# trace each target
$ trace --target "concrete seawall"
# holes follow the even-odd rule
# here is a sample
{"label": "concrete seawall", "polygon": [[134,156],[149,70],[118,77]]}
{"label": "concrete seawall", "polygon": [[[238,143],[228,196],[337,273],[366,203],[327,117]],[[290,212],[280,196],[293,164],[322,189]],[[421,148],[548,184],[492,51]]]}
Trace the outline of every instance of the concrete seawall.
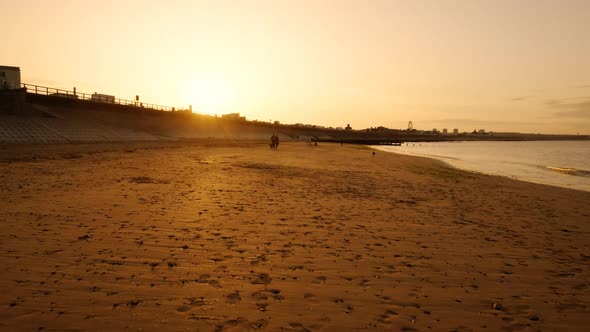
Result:
{"label": "concrete seawall", "polygon": [[23,111],[24,106],[26,101],[26,94],[25,89],[15,89],[13,90],[0,90],[0,114],[17,114]]}
{"label": "concrete seawall", "polygon": [[21,93],[3,94],[3,111],[0,115],[0,143],[39,143],[70,142],[100,142],[176,140],[206,138],[241,139],[267,139],[273,132],[273,127],[253,125],[249,122],[229,121],[209,116],[201,116],[182,111],[172,112],[157,111],[139,107],[100,103],[89,101]]}

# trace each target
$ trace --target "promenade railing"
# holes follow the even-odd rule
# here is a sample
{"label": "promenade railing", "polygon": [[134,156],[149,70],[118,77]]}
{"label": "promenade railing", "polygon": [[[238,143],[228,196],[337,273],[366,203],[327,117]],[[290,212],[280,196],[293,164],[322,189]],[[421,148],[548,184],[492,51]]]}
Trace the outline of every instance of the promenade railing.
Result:
{"label": "promenade railing", "polygon": [[163,111],[175,111],[180,109],[173,107],[147,103],[144,103],[139,101],[116,98],[101,94],[91,94],[80,92],[54,88],[30,84],[26,83],[22,83],[21,86],[29,93],[63,98],[67,98],[81,100],[85,100],[98,103],[107,104],[113,104],[138,107],[148,109]]}

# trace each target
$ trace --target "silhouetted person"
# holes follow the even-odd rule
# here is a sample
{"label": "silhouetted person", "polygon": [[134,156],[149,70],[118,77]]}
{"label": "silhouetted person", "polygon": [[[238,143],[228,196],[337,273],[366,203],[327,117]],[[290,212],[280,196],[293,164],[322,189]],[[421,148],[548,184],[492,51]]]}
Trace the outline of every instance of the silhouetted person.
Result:
{"label": "silhouetted person", "polygon": [[273,134],[271,137],[271,143],[270,145],[271,149],[277,149],[278,147],[278,135]]}

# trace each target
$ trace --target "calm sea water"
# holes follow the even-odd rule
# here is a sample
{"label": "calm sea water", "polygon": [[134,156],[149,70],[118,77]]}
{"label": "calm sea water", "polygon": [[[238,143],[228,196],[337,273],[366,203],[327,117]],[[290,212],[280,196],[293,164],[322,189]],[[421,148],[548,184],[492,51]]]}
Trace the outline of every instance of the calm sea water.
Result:
{"label": "calm sea water", "polygon": [[590,141],[530,141],[526,142],[448,142],[426,143],[405,143],[401,146],[377,146],[379,150],[434,158],[442,160],[458,168],[490,174],[505,176],[521,180],[581,190],[590,191]]}

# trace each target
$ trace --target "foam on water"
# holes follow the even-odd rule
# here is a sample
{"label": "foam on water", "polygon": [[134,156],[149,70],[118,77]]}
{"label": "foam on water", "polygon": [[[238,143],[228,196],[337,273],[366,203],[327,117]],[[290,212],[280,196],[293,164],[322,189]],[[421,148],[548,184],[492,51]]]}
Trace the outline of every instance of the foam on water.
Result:
{"label": "foam on water", "polygon": [[567,168],[551,166],[547,166],[545,167],[551,171],[552,171],[561,173],[576,176],[584,176],[589,177],[590,175],[590,171],[585,170],[581,170],[573,168]]}
{"label": "foam on water", "polygon": [[429,157],[441,160],[458,168],[490,174],[505,176],[522,180],[581,190],[590,191],[590,141],[530,141],[528,142],[447,142],[425,143],[406,143],[401,146],[376,146],[377,149],[390,152]]}

